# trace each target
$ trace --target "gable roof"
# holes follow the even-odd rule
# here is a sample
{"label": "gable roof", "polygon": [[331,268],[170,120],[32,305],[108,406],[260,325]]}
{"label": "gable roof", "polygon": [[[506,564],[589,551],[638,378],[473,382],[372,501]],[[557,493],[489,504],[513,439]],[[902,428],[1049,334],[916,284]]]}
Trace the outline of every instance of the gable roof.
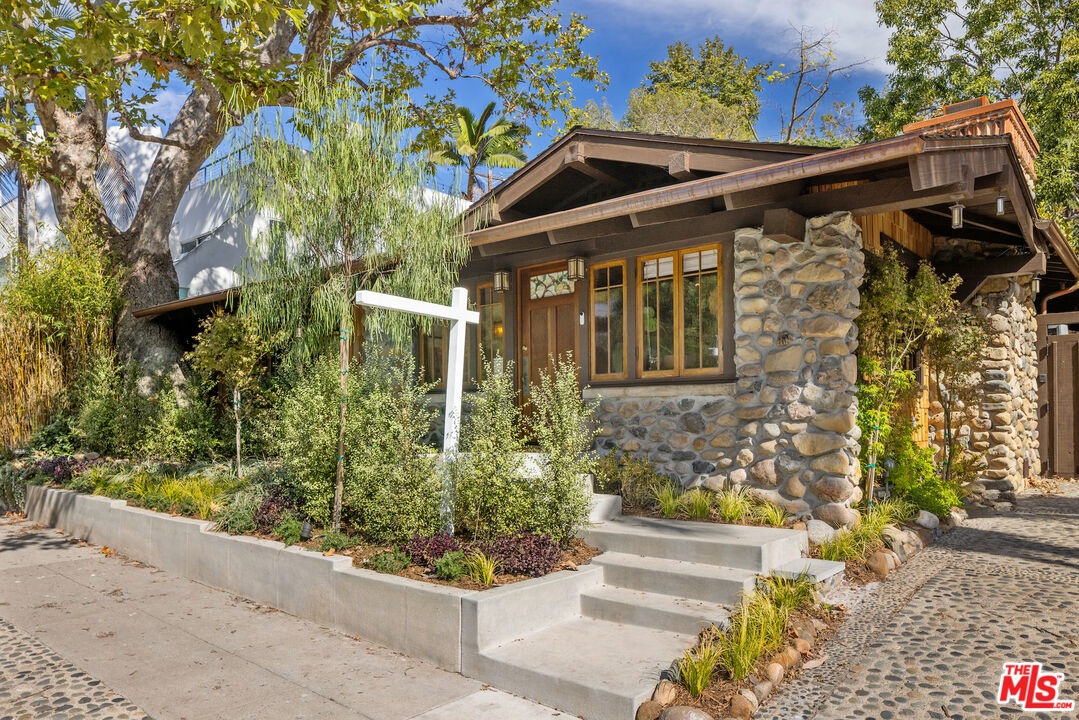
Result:
{"label": "gable roof", "polygon": [[476,201],[469,212],[478,217],[481,206],[493,216],[487,219],[497,224],[588,204],[631,192],[673,185],[682,182],[755,167],[823,152],[829,148],[779,143],[734,141],[594,129],[576,126]]}

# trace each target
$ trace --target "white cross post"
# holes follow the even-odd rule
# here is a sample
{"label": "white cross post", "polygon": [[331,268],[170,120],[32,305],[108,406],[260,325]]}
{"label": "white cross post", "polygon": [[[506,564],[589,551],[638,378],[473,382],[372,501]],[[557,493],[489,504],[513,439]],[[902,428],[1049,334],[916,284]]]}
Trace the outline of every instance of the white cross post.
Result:
{"label": "white cross post", "polygon": [[479,313],[467,309],[468,292],[465,288],[455,287],[452,292],[451,306],[445,306],[418,300],[365,290],[356,291],[355,300],[356,305],[405,312],[450,321],[443,449],[443,471],[441,509],[443,520],[448,532],[453,533],[453,512],[452,485],[450,475],[450,462],[457,454],[462,404],[466,324],[479,324]]}

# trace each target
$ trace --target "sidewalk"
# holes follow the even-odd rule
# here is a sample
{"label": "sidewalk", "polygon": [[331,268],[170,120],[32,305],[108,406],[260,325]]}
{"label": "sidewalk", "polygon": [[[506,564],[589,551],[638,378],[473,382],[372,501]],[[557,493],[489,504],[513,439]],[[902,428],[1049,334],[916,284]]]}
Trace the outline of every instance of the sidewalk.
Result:
{"label": "sidewalk", "polygon": [[1076,712],[1022,712],[1014,702],[1003,706],[995,701],[1004,662],[1041,661],[1046,672],[1064,673],[1058,697],[1079,701],[1079,482],[1058,482],[1054,493],[1028,491],[1020,495],[1014,512],[973,519],[901,567],[883,583],[873,583],[835,600],[850,607],[850,616],[833,642],[821,648],[828,658],[823,665],[784,685],[756,715],[756,720],[830,720],[870,718],[914,720],[1018,717],[1063,719],[1076,717]]}
{"label": "sidewalk", "polygon": [[346,637],[311,623],[123,558],[102,554],[102,549],[69,541],[65,535],[21,521],[0,518],[0,717],[118,719],[151,717],[160,720],[276,720],[321,718],[387,720],[543,720],[568,716],[359,639]]}

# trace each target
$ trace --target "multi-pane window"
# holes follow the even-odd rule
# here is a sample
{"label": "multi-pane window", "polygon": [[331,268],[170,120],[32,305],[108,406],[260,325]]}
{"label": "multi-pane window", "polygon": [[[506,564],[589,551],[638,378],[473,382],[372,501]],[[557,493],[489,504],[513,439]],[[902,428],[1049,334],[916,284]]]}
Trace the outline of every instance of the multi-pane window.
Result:
{"label": "multi-pane window", "polygon": [[428,331],[420,331],[419,336],[419,362],[423,383],[432,383],[440,387],[444,386],[444,380],[446,367],[448,338],[448,328],[445,324],[433,322]]}
{"label": "multi-pane window", "polygon": [[501,370],[505,355],[504,333],[505,303],[501,294],[495,292],[492,285],[479,286],[477,297],[477,309],[480,315],[480,319],[477,336],[479,352],[477,356],[478,360],[477,376],[480,381],[484,378],[485,363],[491,364],[497,372]]}
{"label": "multi-pane window", "polygon": [[624,263],[620,261],[591,267],[591,297],[590,302],[592,322],[592,376],[597,379],[625,377],[626,350],[625,343],[625,316],[624,305],[626,296]]}
{"label": "multi-pane window", "polygon": [[720,367],[720,329],[721,303],[719,246],[709,246],[639,258],[639,277],[638,284],[640,315],[640,344],[639,363],[642,376],[678,375],[716,372]]}

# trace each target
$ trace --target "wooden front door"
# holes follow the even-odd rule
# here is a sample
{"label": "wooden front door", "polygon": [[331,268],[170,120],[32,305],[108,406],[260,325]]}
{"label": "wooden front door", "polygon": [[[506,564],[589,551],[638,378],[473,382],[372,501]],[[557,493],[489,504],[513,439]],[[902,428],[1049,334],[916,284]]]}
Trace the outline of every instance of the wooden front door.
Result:
{"label": "wooden front door", "polygon": [[552,369],[556,359],[569,351],[575,360],[578,356],[577,339],[578,314],[576,284],[568,278],[567,265],[563,262],[521,269],[519,273],[520,321],[520,336],[521,340],[519,372],[522,400],[527,410],[533,386],[538,383],[541,371]]}

